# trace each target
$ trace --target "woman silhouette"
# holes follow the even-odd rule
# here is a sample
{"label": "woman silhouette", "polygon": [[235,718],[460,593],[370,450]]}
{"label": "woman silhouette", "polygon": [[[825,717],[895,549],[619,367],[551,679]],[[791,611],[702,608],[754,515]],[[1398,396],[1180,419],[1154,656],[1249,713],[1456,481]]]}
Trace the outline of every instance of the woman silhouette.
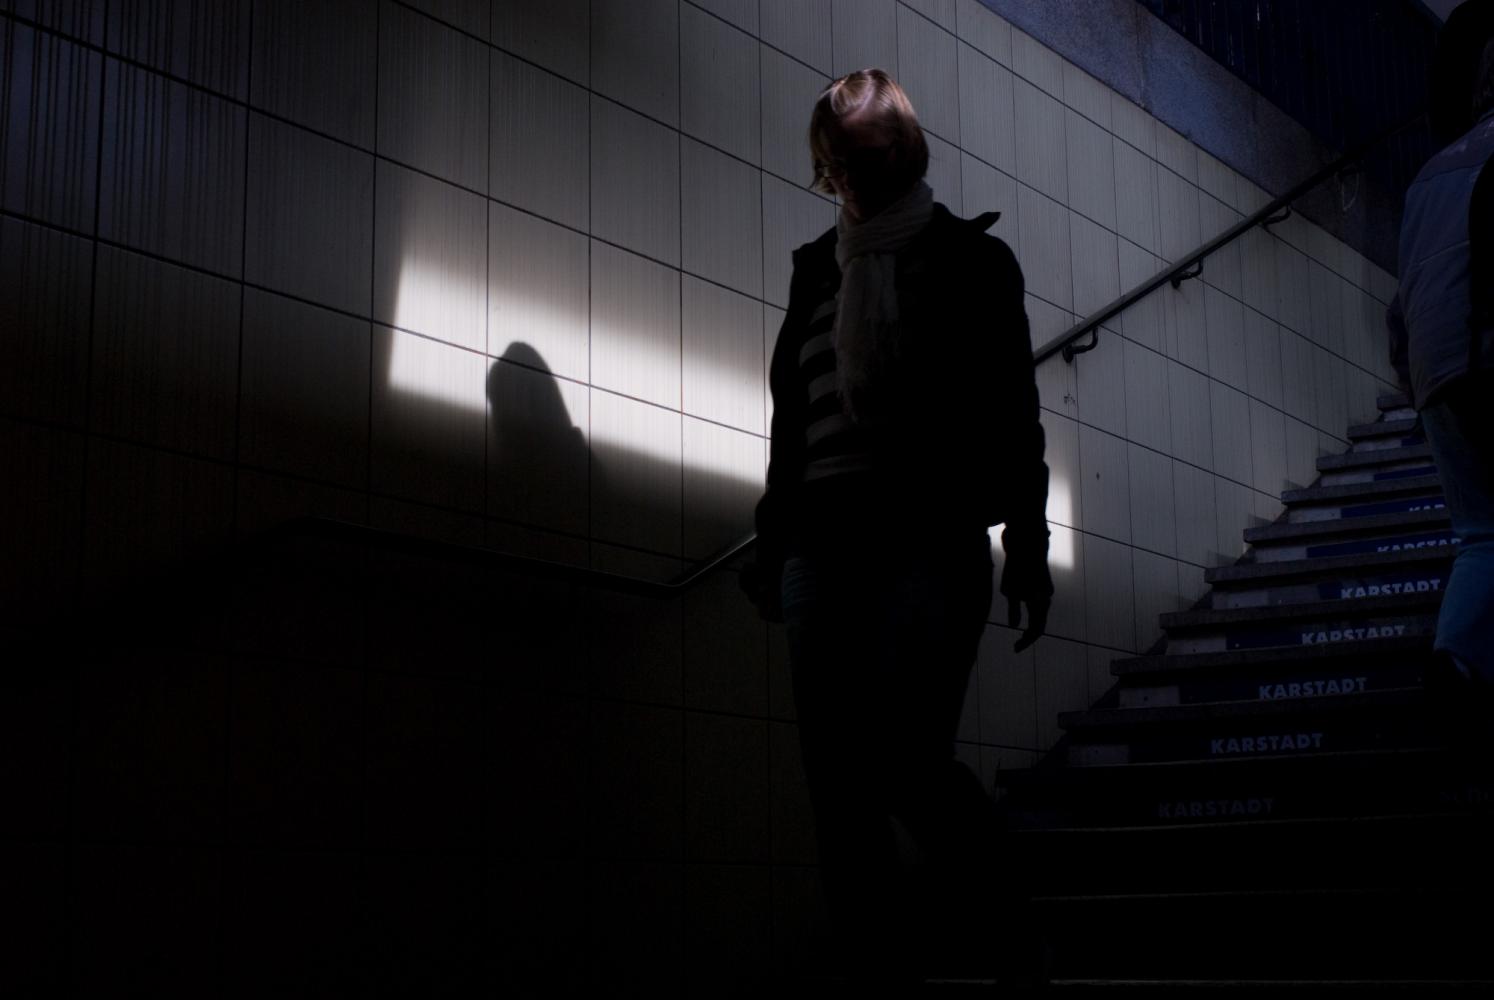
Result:
{"label": "woman silhouette", "polygon": [[[881,984],[916,981],[931,961],[915,930],[948,925],[932,935],[948,944],[958,927],[975,936],[997,906],[995,807],[976,776],[954,756],[954,739],[966,686],[990,608],[993,570],[987,527],[1005,523],[1002,587],[1014,628],[1026,603],[1029,620],[1019,650],[1042,635],[1053,590],[1047,567],[1047,477],[1021,271],[1008,245],[986,232],[997,213],[963,221],[937,202],[924,181],[929,152],[909,98],[886,73],[872,68],[837,79],[820,94],[810,119],[809,144],[818,188],[843,202],[836,227],[795,251],[789,305],[770,367],[774,411],[767,489],[757,508],[758,555],[742,582],[765,617],[785,622],[803,758],[815,816],[824,889],[848,977]],[[940,913],[916,913],[891,824],[897,816],[949,893]]]}

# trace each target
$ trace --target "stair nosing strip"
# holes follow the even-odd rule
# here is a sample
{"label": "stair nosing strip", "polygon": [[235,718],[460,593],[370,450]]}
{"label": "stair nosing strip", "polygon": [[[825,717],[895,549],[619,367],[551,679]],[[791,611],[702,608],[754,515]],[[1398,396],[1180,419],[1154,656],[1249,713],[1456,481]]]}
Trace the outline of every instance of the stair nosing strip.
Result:
{"label": "stair nosing strip", "polygon": [[1384,707],[1405,707],[1407,695],[1424,696],[1424,689],[1419,687],[1401,687],[1354,694],[1294,699],[1290,701],[1262,701],[1254,700],[1200,703],[1176,706],[1148,706],[1128,709],[1112,708],[1060,713],[1058,723],[1064,731],[1132,728],[1143,725],[1181,725],[1198,722],[1210,722],[1266,716],[1290,717],[1325,712],[1337,713]]}
{"label": "stair nosing strip", "polygon": [[1309,486],[1285,491],[1281,494],[1281,501],[1288,506],[1330,503],[1363,497],[1395,496],[1418,493],[1428,490],[1440,490],[1443,486],[1435,474],[1415,477],[1359,483]]}
{"label": "stair nosing strip", "polygon": [[1315,466],[1319,472],[1335,472],[1422,459],[1431,460],[1430,446],[1426,444],[1420,444],[1387,449],[1381,449],[1362,452],[1345,452],[1338,455],[1319,456]]}
{"label": "stair nosing strip", "polygon": [[1456,554],[1449,546],[1378,553],[1356,554],[1266,562],[1239,563],[1234,565],[1207,568],[1205,572],[1205,581],[1216,587],[1220,584],[1244,583],[1283,577],[1298,577],[1340,573],[1344,570],[1369,569],[1451,561]]}
{"label": "stair nosing strip", "polygon": [[1316,537],[1330,537],[1368,534],[1401,528],[1418,528],[1451,520],[1446,506],[1439,508],[1346,518],[1335,518],[1316,521],[1281,522],[1244,529],[1243,537],[1246,542],[1252,544]]}
{"label": "stair nosing strip", "polygon": [[1046,834],[1095,834],[1218,831],[1237,831],[1267,827],[1402,823],[1408,821],[1433,821],[1494,820],[1494,813],[1458,812],[1428,812],[1424,813],[1394,813],[1358,816],[1299,817],[1245,820],[1230,822],[1212,822],[1115,826],[1097,826],[1012,829],[1007,835],[1033,839]]}
{"label": "stair nosing strip", "polygon": [[1428,635],[1370,640],[1355,640],[1320,646],[1278,647],[1193,653],[1166,653],[1137,656],[1119,657],[1112,661],[1112,673],[1116,676],[1141,676],[1209,670],[1227,671],[1231,669],[1272,666],[1277,664],[1310,663],[1368,656],[1375,658],[1387,656],[1424,654],[1430,652],[1432,640]]}
{"label": "stair nosing strip", "polygon": [[[1368,765],[1385,766],[1417,758],[1431,759],[1456,755],[1456,751],[1446,747],[1421,746],[1331,751],[1303,756],[1281,755],[1243,755],[1214,758],[1189,758],[1177,760],[1149,761],[1103,764],[1067,764],[1043,773],[1049,775],[1065,773],[1085,776],[1086,780],[1114,780],[1117,775],[1128,773],[1151,773],[1184,772],[1192,770],[1243,769],[1263,766],[1285,769],[1304,766],[1330,766],[1347,762],[1361,762]],[[1025,780],[1038,781],[1043,779],[1034,778]]]}
{"label": "stair nosing strip", "polygon": [[1352,425],[1348,429],[1348,439],[1351,441],[1369,439],[1413,432],[1419,424],[1419,418],[1408,418],[1386,419]]}
{"label": "stair nosing strip", "polygon": [[1438,593],[1413,593],[1355,599],[1351,601],[1331,600],[1240,608],[1208,609],[1164,613],[1158,617],[1164,631],[1200,629],[1213,626],[1263,622],[1309,620],[1316,618],[1333,618],[1370,616],[1377,614],[1398,614],[1440,604],[1442,595]]}

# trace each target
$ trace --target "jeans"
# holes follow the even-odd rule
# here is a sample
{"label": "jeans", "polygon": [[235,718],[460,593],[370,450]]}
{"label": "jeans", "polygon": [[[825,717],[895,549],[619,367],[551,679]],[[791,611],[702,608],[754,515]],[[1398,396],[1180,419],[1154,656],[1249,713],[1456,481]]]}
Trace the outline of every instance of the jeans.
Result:
{"label": "jeans", "polygon": [[[993,596],[989,540],[981,533],[955,545],[889,547],[877,542],[789,558],[783,570],[782,598],[804,767],[814,812],[824,892],[848,976],[887,983],[922,969],[924,947],[940,936],[940,923],[972,930],[974,917],[997,908],[992,868],[999,829],[994,802],[972,771],[954,757],[954,741],[968,682]],[[895,816],[914,839],[936,889],[931,906],[923,913],[907,872],[902,870],[891,818]]]}
{"label": "jeans", "polygon": [[1443,487],[1455,537],[1461,540],[1443,598],[1436,631],[1435,649],[1449,653],[1485,685],[1494,685],[1494,408],[1487,395],[1494,387],[1494,379],[1466,379],[1438,401],[1423,409],[1421,416]]}

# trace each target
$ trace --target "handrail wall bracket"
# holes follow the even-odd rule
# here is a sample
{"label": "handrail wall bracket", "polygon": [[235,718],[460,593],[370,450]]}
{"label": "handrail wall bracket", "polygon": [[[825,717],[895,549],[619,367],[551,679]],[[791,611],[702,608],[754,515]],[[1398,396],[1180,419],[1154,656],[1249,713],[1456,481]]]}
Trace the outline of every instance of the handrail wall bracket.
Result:
{"label": "handrail wall bracket", "polygon": [[1174,290],[1180,290],[1181,286],[1184,281],[1198,278],[1202,275],[1204,268],[1204,257],[1199,257],[1195,262],[1195,267],[1191,270],[1175,273],[1171,279],[1171,284]]}
{"label": "handrail wall bracket", "polygon": [[1269,231],[1271,227],[1288,219],[1293,213],[1291,205],[1285,205],[1279,213],[1262,220],[1260,225]]}
{"label": "handrail wall bracket", "polygon": [[1080,344],[1070,341],[1064,344],[1061,350],[1061,355],[1066,363],[1072,364],[1076,355],[1096,349],[1098,342],[1098,326],[1089,328],[1090,338],[1088,343]]}

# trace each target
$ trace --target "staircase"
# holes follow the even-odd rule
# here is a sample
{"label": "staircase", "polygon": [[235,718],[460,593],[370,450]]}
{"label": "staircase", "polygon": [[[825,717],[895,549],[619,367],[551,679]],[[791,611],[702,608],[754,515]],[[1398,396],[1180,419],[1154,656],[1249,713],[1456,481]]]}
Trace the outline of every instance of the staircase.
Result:
{"label": "staircase", "polygon": [[1427,711],[1422,685],[1442,590],[1456,546],[1426,443],[1403,396],[1385,396],[1378,422],[1351,428],[1349,452],[1320,459],[1317,485],[1284,493],[1285,512],[1276,523],[1245,531],[1250,550],[1237,564],[1208,571],[1211,592],[1191,610],[1161,616],[1166,651],[1115,661],[1116,686],[1090,710],[1060,717],[1066,737],[1037,768],[1003,776],[1004,809],[1013,819],[1011,857],[1024,859],[1036,882],[1036,917],[1049,946],[1048,977],[1053,986],[1244,987],[1474,989],[1494,982],[1494,950],[1487,901],[1494,848],[1493,781],[1467,753],[1452,749]]}

